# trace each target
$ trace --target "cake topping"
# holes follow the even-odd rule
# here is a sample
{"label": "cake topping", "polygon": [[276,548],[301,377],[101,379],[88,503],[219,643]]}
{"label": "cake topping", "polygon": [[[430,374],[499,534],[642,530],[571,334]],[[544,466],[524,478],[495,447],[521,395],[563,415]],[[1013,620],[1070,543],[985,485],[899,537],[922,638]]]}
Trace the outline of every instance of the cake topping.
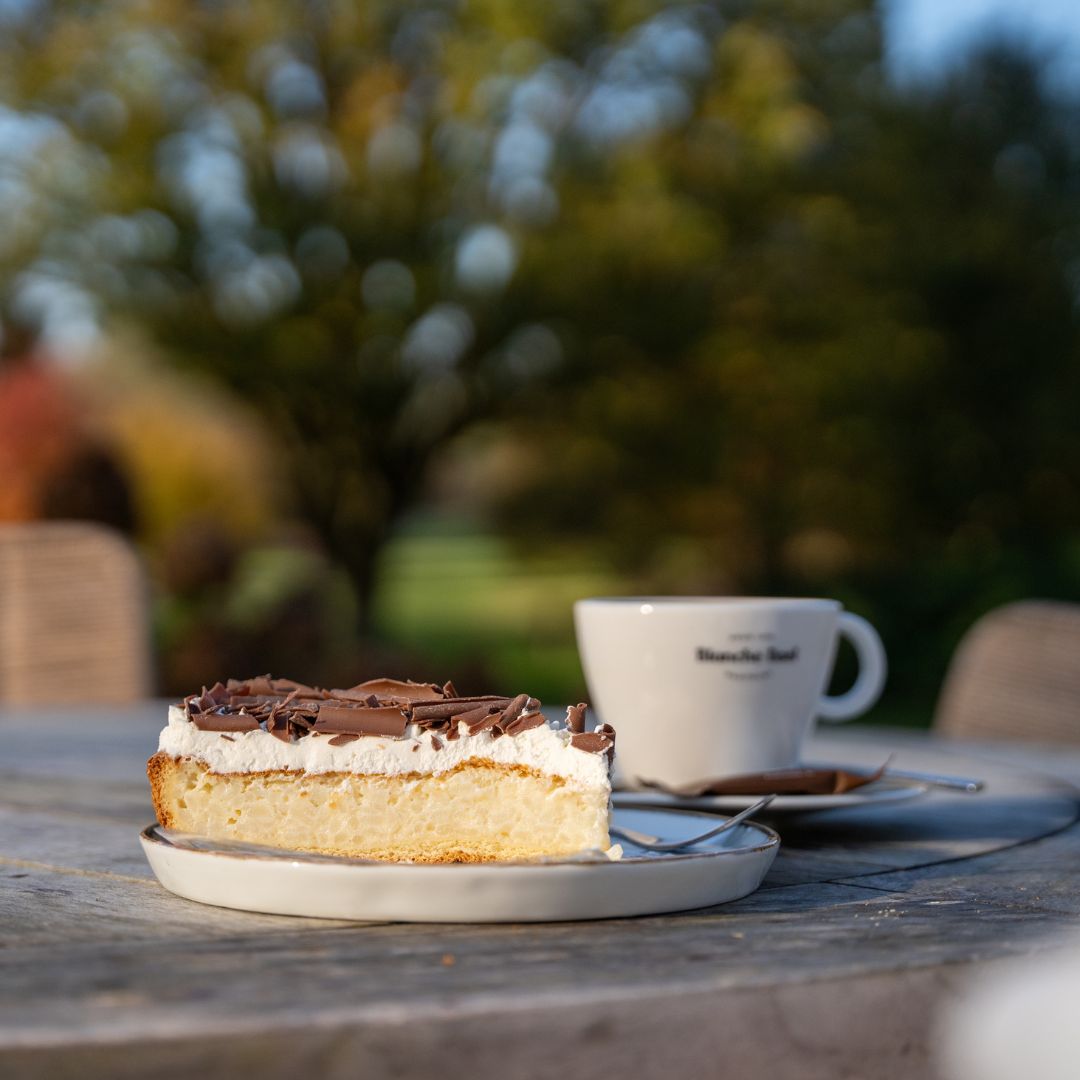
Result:
{"label": "cake topping", "polygon": [[530,715],[522,715],[507,723],[501,725],[507,734],[512,736],[544,724],[545,720],[542,713],[537,712]]}
{"label": "cake topping", "polygon": [[349,695],[359,692],[370,695],[375,695],[380,699],[405,702],[424,701],[446,696],[445,689],[433,684],[426,684],[383,678],[366,681],[348,691],[330,691],[331,695]]}
{"label": "cake topping", "polygon": [[468,735],[476,735],[481,731],[490,729],[497,724],[503,712],[503,707],[494,702],[490,704],[482,705],[457,717],[457,722],[465,724]]}
{"label": "cake topping", "polygon": [[506,725],[515,720],[525,711],[531,699],[528,694],[520,694],[513,699],[502,712],[499,718],[499,726],[506,730]]}
{"label": "cake topping", "polygon": [[448,719],[455,716],[473,711],[482,705],[496,705],[501,709],[508,705],[511,698],[487,695],[476,697],[460,697],[434,703],[425,703],[413,705],[411,715],[414,723],[423,723]]}
{"label": "cake topping", "polygon": [[583,703],[567,707],[567,722],[568,728],[571,732],[578,733],[584,732],[585,729],[584,724],[587,706]]}
{"label": "cake topping", "polygon": [[329,745],[334,746],[343,746],[361,737],[357,734],[349,733],[343,733],[335,736],[329,740]]}
{"label": "cake topping", "polygon": [[359,735],[374,735],[398,738],[404,736],[408,721],[406,714],[396,706],[378,707],[344,707],[333,705],[322,705],[313,726],[317,733],[343,733]]}
{"label": "cake topping", "polygon": [[192,715],[192,720],[200,730],[224,732],[241,732],[255,730],[260,727],[258,720],[247,712],[234,714],[213,712]]}
{"label": "cake topping", "polygon": [[614,751],[615,730],[609,725],[604,723],[593,732],[581,732],[573,734],[571,738],[571,745],[578,749],[588,752],[597,753],[606,753],[611,761]]}
{"label": "cake topping", "polygon": [[[512,698],[496,695],[460,696],[451,682],[435,684],[385,678],[373,679],[349,688],[328,690],[266,675],[244,680],[229,680],[187,697],[183,703],[187,717],[199,730],[240,733],[262,730],[287,743],[313,734],[334,736],[327,741],[333,746],[343,746],[362,736],[376,736],[398,740],[418,732],[431,734],[430,746],[439,751],[447,742],[488,732],[491,739],[516,736],[546,723],[537,699],[523,693]],[[567,708],[566,729],[570,733],[569,745],[584,752],[613,754],[614,732],[607,724],[592,732],[585,732],[586,705],[580,704]]]}
{"label": "cake topping", "polygon": [[261,676],[249,681],[247,691],[252,696],[256,695],[261,696],[274,695],[274,691],[273,680],[268,676]]}
{"label": "cake topping", "polygon": [[352,702],[362,705],[368,705],[376,708],[379,704],[379,699],[377,695],[366,690],[356,688],[344,690],[333,690],[328,693],[333,700]]}
{"label": "cake topping", "polygon": [[571,744],[576,748],[589,752],[598,752],[605,751],[608,747],[607,739],[602,735],[596,732],[590,732],[588,733],[578,733],[573,735],[571,739]]}

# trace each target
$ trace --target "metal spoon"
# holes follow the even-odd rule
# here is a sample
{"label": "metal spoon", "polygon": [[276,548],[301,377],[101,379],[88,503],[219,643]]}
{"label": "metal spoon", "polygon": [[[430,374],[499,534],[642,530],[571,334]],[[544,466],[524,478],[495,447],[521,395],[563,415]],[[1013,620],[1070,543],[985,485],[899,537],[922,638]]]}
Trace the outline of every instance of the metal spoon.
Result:
{"label": "metal spoon", "polygon": [[735,815],[725,820],[718,826],[698,835],[675,842],[664,842],[658,837],[648,835],[628,828],[611,825],[608,832],[615,838],[627,841],[645,850],[657,852],[666,852],[675,851],[695,845],[729,830],[760,811],[772,802],[776,795],[770,793]]}
{"label": "metal spoon", "polygon": [[896,778],[921,783],[937,788],[973,794],[982,791],[985,787],[985,782],[979,779],[923,772],[914,770],[897,769],[887,765],[882,779]]}

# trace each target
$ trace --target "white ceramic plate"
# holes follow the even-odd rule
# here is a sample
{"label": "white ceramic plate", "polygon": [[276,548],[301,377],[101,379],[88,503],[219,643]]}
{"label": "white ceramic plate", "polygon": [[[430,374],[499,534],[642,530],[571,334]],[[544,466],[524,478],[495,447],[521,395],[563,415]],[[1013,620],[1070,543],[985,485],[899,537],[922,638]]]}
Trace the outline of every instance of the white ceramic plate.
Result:
{"label": "white ceramic plate", "polygon": [[[165,888],[188,899],[224,907],[270,913],[342,919],[465,923],[567,921],[658,914],[715,905],[743,897],[758,888],[779,847],[779,837],[767,827],[747,823],[683,853],[645,854],[624,842],[624,857],[616,862],[602,856],[561,861],[430,865],[379,862],[300,854],[217,848],[207,840],[190,847],[154,825],[139,837],[154,873]],[[671,841],[693,836],[716,824],[716,817],[682,810],[616,808],[614,823]]]}
{"label": "white ceramic plate", "polygon": [[[910,781],[887,779],[878,781],[842,794],[808,795],[779,795],[761,814],[766,817],[776,814],[796,814],[856,807],[869,807],[907,801],[925,796],[930,789],[926,784]],[[613,795],[613,804],[620,809],[633,807],[684,808],[723,813],[731,813],[743,809],[759,799],[760,795],[723,795],[692,797],[680,797],[657,791],[615,791]]]}

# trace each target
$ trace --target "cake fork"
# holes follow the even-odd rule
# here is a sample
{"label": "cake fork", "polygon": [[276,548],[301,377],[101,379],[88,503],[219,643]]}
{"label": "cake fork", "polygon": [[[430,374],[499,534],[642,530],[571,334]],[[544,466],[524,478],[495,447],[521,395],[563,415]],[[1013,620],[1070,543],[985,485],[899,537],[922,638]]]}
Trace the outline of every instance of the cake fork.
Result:
{"label": "cake fork", "polygon": [[716,827],[697,835],[678,841],[666,842],[657,837],[642,833],[635,830],[613,825],[609,826],[609,833],[614,838],[627,841],[647,851],[660,852],[671,852],[690,847],[730,830],[766,807],[777,797],[774,793],[763,797]]}

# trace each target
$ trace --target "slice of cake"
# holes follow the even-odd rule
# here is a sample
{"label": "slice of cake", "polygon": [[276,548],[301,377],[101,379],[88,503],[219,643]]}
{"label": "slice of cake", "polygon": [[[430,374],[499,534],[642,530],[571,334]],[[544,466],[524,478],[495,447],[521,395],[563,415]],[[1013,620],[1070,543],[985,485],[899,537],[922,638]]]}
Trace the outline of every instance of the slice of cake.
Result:
{"label": "slice of cake", "polygon": [[586,733],[584,704],[569,707],[565,720],[549,722],[529,695],[462,697],[452,687],[376,678],[347,690],[324,690],[265,676],[216,685],[173,706],[148,770],[158,822],[166,828],[210,838],[358,857],[421,862],[471,862],[565,855],[609,847],[608,824],[614,733],[608,725]]}

